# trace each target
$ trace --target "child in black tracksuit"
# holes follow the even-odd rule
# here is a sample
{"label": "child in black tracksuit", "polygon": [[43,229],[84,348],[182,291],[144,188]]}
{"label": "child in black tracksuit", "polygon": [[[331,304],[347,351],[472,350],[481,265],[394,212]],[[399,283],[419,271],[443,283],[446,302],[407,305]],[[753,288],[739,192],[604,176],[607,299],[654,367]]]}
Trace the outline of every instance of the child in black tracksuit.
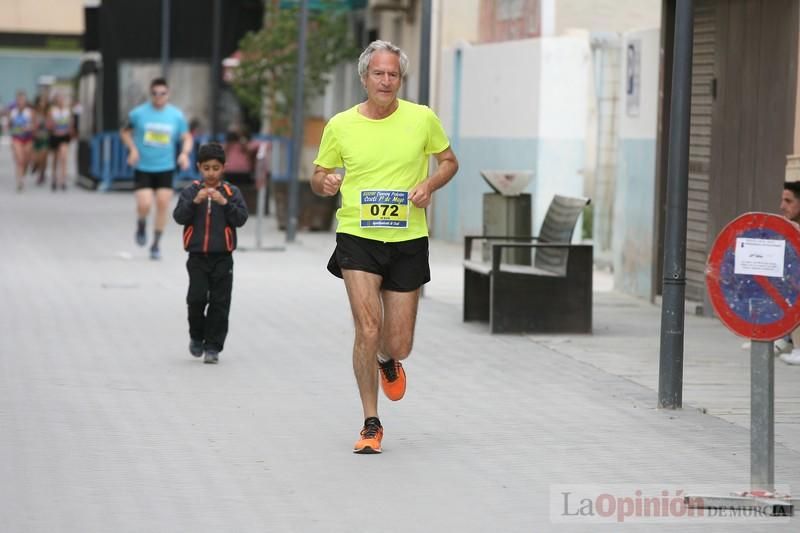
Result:
{"label": "child in black tracksuit", "polygon": [[233,275],[232,253],[237,243],[236,228],[244,225],[248,216],[248,211],[241,193],[238,188],[224,181],[225,154],[222,145],[213,142],[202,145],[198,151],[197,166],[203,178],[203,182],[196,181],[182,190],[173,214],[176,222],[184,225],[183,236],[184,247],[189,253],[187,264],[189,283],[187,298],[190,340],[189,351],[196,358],[205,355],[204,363],[216,364],[227,334]]}

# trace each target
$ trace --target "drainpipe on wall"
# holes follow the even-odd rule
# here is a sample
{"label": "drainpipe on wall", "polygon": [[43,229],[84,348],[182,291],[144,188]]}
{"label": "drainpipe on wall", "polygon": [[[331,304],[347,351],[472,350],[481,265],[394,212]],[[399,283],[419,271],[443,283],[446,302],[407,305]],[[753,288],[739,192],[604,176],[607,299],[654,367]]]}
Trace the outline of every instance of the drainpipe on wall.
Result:
{"label": "drainpipe on wall", "polygon": [[298,224],[299,198],[299,179],[300,165],[303,147],[304,115],[305,108],[304,99],[304,77],[306,61],[306,41],[308,18],[308,0],[300,0],[300,5],[298,13],[298,54],[297,61],[292,129],[291,148],[291,159],[289,163],[288,206],[286,233],[286,243],[294,243]]}
{"label": "drainpipe on wall", "polygon": [[[450,134],[450,145],[457,158],[459,153],[460,127],[461,87],[462,80],[463,42],[456,45],[454,60],[454,66],[452,112],[452,131]],[[446,232],[448,240],[452,241],[459,232],[457,227],[458,223],[458,191],[458,186],[452,182],[448,188],[448,226]]]}
{"label": "drainpipe on wall", "polygon": [[420,60],[419,74],[420,72],[418,95],[418,104],[429,105],[430,83],[430,70],[432,15],[432,11],[431,0],[422,0],[422,10],[420,34],[420,50],[419,54]]}
{"label": "drainpipe on wall", "polygon": [[219,123],[219,107],[221,54],[222,14],[222,0],[213,0],[212,9],[212,44],[210,74],[210,81],[209,130],[212,136],[221,131]]}
{"label": "drainpipe on wall", "polygon": [[[595,78],[596,129],[594,166],[591,187],[587,192],[593,198],[593,231],[592,239],[595,244],[595,262],[611,264],[610,254],[612,239],[613,213],[616,165],[614,157],[607,153],[616,148],[617,122],[616,104],[617,94],[616,81],[612,75],[611,81],[615,83],[608,93],[606,89],[608,70],[615,68],[611,54],[619,53],[619,36],[615,33],[593,33],[591,37]],[[611,111],[606,113],[605,108],[611,106]],[[607,135],[605,129],[609,130]]]}

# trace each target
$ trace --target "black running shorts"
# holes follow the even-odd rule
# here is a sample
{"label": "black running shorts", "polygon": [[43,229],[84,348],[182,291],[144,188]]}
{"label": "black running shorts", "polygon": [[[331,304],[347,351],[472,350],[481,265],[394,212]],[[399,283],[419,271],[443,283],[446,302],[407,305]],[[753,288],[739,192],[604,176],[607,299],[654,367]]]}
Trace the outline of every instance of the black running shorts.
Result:
{"label": "black running shorts", "polygon": [[51,150],[58,150],[61,144],[69,144],[71,137],[68,135],[50,135],[48,139],[48,145]]}
{"label": "black running shorts", "polygon": [[410,292],[416,290],[430,280],[429,255],[429,245],[428,238],[424,237],[402,242],[384,242],[342,233],[336,233],[336,247],[326,268],[334,275],[342,279],[342,270],[358,270],[380,275],[383,279],[380,289],[398,292]]}
{"label": "black running shorts", "polygon": [[173,189],[173,182],[174,170],[172,170],[161,172],[148,172],[137,170],[134,171],[134,189],[136,190],[144,188],[156,189],[163,188]]}

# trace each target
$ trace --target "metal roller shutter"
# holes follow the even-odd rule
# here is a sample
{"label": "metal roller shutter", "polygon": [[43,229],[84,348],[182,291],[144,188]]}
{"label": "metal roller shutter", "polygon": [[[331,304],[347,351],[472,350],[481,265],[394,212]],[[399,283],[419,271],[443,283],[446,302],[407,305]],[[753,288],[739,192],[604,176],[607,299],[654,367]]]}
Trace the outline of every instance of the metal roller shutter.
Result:
{"label": "metal roller shutter", "polygon": [[694,9],[694,24],[689,156],[689,177],[686,264],[686,299],[703,302],[705,295],[704,274],[708,244],[709,194],[711,159],[712,109],[713,104],[712,85],[714,81],[714,70],[716,50],[716,9],[714,0],[697,0]]}

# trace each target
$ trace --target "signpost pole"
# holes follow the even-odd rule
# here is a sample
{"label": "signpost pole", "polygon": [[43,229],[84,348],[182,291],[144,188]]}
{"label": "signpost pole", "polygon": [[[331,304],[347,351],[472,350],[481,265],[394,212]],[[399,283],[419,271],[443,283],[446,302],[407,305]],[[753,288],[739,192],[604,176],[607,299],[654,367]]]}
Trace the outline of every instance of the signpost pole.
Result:
{"label": "signpost pole", "polygon": [[750,437],[751,475],[751,490],[774,491],[774,472],[775,468],[774,455],[774,347],[772,342],[751,341],[751,414]]}
{"label": "signpost pole", "polygon": [[793,289],[800,281],[800,274],[790,266],[800,257],[800,232],[783,217],[765,213],[745,213],[728,224],[717,237],[710,251],[706,273],[706,283],[712,305],[720,320],[736,334],[751,339],[750,488],[744,491],[735,491],[726,496],[702,495],[685,495],[688,508],[717,509],[728,511],[752,510],[760,515],[791,517],[800,501],[782,492],[775,484],[774,339],[786,335],[800,325],[800,301]]}

